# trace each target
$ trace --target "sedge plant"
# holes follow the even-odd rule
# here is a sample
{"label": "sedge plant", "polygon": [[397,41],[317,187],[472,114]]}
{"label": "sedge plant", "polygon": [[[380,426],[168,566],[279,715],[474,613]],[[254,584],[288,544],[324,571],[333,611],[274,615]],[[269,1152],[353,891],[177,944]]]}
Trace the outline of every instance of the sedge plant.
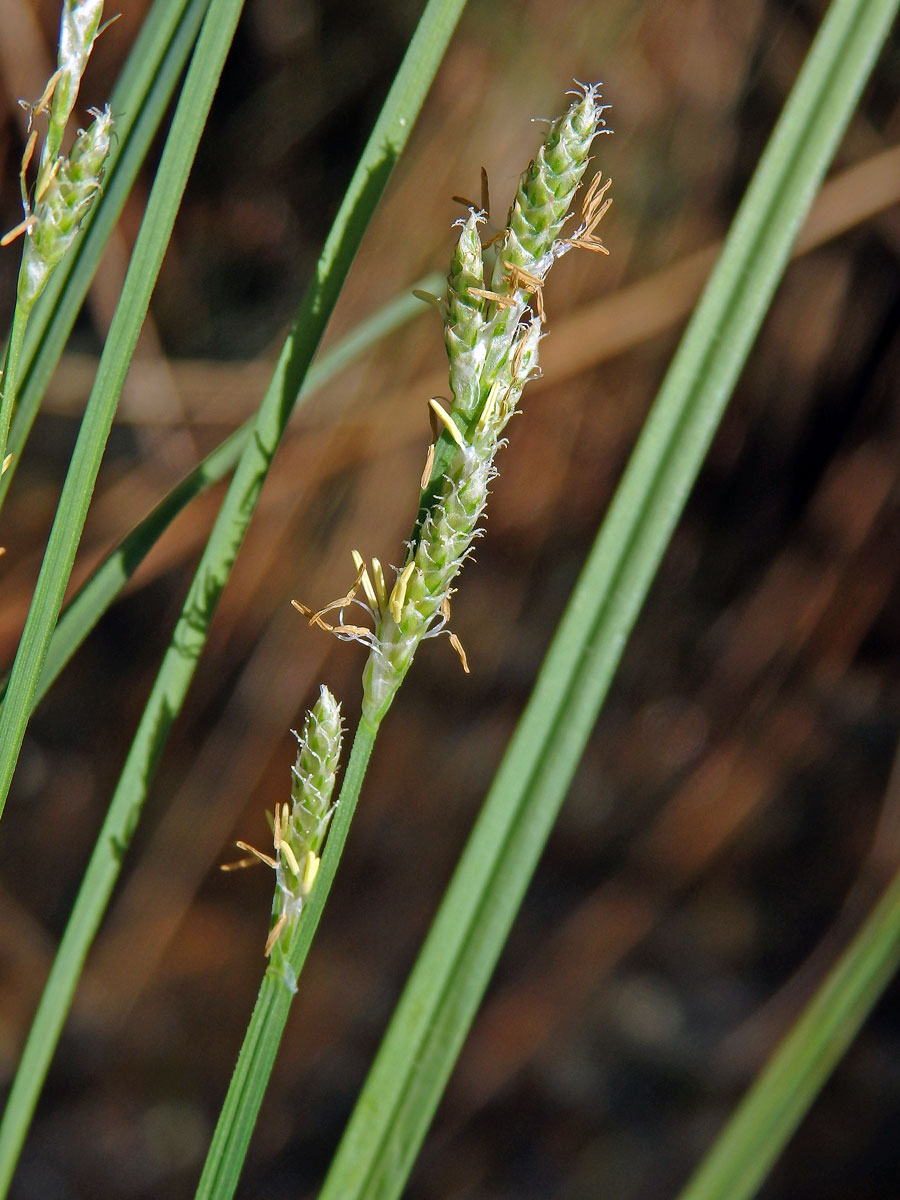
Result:
{"label": "sedge plant", "polygon": [[[24,240],[14,311],[6,353],[0,396],[0,468],[7,468],[7,443],[16,394],[20,361],[28,319],[55,269],[68,253],[101,188],[113,130],[111,107],[91,110],[92,121],[86,129],[79,130],[68,156],[60,150],[78,95],[81,81],[99,31],[103,8],[102,0],[64,0],[59,33],[58,65],[37,102],[26,106],[29,130],[20,170],[24,220],[0,239],[0,246],[8,245],[21,235]],[[46,120],[46,127],[32,188],[28,176],[39,138],[39,123]]]}
{"label": "sedge plant", "polygon": [[[207,635],[217,601],[239,549],[267,473],[321,337],[377,200],[406,142],[464,5],[464,0],[429,0],[323,247],[316,269],[250,428],[220,454],[217,469],[239,448],[235,473],[201,558],[106,814],[29,1033],[0,1126],[0,1196],[5,1195],[88,952],[116,882],[169,730],[181,707]],[[39,684],[117,400],[171,230],[200,135],[241,9],[241,0],[210,0],[162,157],[114,321],[109,332],[6,693],[0,716],[0,793],[5,797]]]}
{"label": "sedge plant", "polygon": [[[587,169],[593,139],[607,131],[599,85],[578,85],[572,104],[550,128],[539,151],[522,176],[504,228],[481,239],[489,214],[472,206],[461,222],[443,298],[431,297],[443,316],[451,398],[428,400],[435,436],[427,451],[414,530],[389,587],[382,562],[351,551],[357,576],[345,595],[319,609],[293,602],[310,624],[342,640],[360,643],[369,650],[362,681],[362,711],[337,807],[335,825],[327,844],[327,869],[321,859],[319,831],[313,841],[305,831],[304,805],[275,807],[273,856],[238,842],[238,846],[276,870],[276,890],[265,954],[270,960],[196,1195],[204,1198],[232,1196],[302,966],[342,848],[377,732],[423,641],[445,634],[467,672],[466,652],[449,626],[455,583],[477,537],[504,432],[528,382],[537,372],[544,317],[543,287],[553,264],[573,249],[607,254],[596,230],[611,201],[606,194],[611,182],[598,172],[584,192],[578,225],[567,231],[571,207]],[[301,745],[308,752],[312,728],[321,738],[314,765],[318,779],[338,753],[340,721],[321,712],[332,703],[325,689],[309,717]],[[369,621],[365,626],[347,618],[349,610],[359,608]],[[330,745],[321,736],[327,727],[333,732]],[[314,811],[333,811],[325,800]]]}
{"label": "sedge plant", "polygon": [[[898,5],[891,0],[835,0],[676,361],[610,513],[491,795],[429,938],[326,1183],[325,1196],[398,1195],[468,1026],[668,538],[785,263],[792,238],[832,153]],[[270,961],[198,1195],[231,1195],[303,961],[327,896],[377,730],[422,640],[445,633],[465,664],[464,650],[449,631],[450,603],[457,573],[469,554],[507,420],[537,365],[545,276],[556,257],[577,245],[602,251],[593,230],[606,202],[598,186],[587,200],[581,230],[552,232],[564,190],[541,189],[578,133],[574,117],[567,134],[536,160],[531,189],[498,238],[475,208],[464,218],[442,309],[451,368],[451,399],[430,404],[438,436],[427,456],[416,522],[404,557],[389,588],[380,564],[354,555],[356,580],[341,601],[316,610],[298,604],[312,624],[367,646],[363,709],[337,807],[332,794],[342,726],[336,701],[323,689],[302,730],[289,801],[273,817],[275,895],[268,939]],[[845,988],[850,1019],[811,1011],[818,1022],[814,1038],[804,1024],[726,1135],[689,1195],[730,1197],[748,1194],[761,1176],[745,1164],[768,1165],[895,964],[899,924],[895,890],[877,913],[880,952],[850,955],[840,970],[870,983],[863,1003],[858,986]],[[116,875],[168,727],[181,704],[196,656],[186,665],[167,658],[146,715],[159,740],[140,732],[100,841],[116,855],[95,854],[29,1043],[0,1138],[0,1176],[4,1190],[83,961]],[[218,594],[283,424],[278,392],[302,378],[338,283],[339,270],[315,292],[319,321],[296,359],[280,364],[267,421],[255,431],[265,433],[266,463],[244,471],[233,497],[241,518],[222,525],[201,565],[202,605],[194,590],[178,630],[198,653]],[[6,423],[16,392],[16,361],[3,378]],[[439,45],[418,82],[419,97],[443,50]],[[357,604],[368,614],[365,625],[344,617]],[[803,1096],[790,1086],[805,1071]],[[407,97],[395,117],[416,110]],[[568,114],[588,100],[586,88]],[[324,274],[336,263],[325,253]]]}

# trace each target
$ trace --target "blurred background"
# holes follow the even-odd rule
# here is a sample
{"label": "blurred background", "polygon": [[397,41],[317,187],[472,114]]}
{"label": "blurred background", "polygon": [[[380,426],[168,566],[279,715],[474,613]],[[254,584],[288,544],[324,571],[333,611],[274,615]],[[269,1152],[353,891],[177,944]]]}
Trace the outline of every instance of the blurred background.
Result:
{"label": "blurred background", "polygon": [[[879,63],[696,486],[407,1191],[413,1199],[672,1197],[900,861],[900,772],[893,769],[900,718],[900,273],[898,41]],[[821,2],[677,0],[472,0],[348,281],[326,343],[449,260],[455,194],[478,196],[480,166],[488,167],[495,214],[502,215],[541,134],[529,118],[556,116],[572,79],[603,79],[615,135],[596,142],[596,164],[613,177],[614,205],[601,230],[611,256],[569,255],[549,281],[543,381],[530,387],[502,458],[477,563],[466,567],[453,618],[473,671],[465,677],[445,640],[427,643],[383,728],[335,887],[302,983],[238,1194],[270,1200],[314,1196],[403,983],[532,684],[544,651],[729,221],[825,9]],[[191,1197],[261,976],[273,881],[267,871],[220,874],[235,837],[266,845],[265,809],[288,794],[294,727],[323,680],[356,720],[363,653],[307,628],[288,602],[326,603],[352,581],[351,547],[396,563],[411,523],[428,436],[426,398],[447,390],[439,320],[424,304],[421,316],[342,374],[298,413],[268,480],[55,1059],[14,1186],[16,1200]],[[256,406],[327,229],[422,8],[413,1],[248,0],[112,434],[75,572],[75,585],[158,498]],[[31,721],[0,841],[0,1081],[8,1083],[106,805],[222,493],[219,487],[182,514]],[[878,1008],[764,1188],[768,1200],[895,1197],[900,1176],[900,993],[895,985]],[[146,173],[127,209],[37,424],[5,512],[0,645],[9,662],[21,628],[70,451],[150,183]],[[16,225],[24,97],[37,97],[52,69],[57,0],[0,0],[2,227]],[[82,104],[103,104],[147,6],[126,0],[121,18],[99,41],[82,89]],[[15,248],[0,255],[0,316],[8,320],[18,259]]]}

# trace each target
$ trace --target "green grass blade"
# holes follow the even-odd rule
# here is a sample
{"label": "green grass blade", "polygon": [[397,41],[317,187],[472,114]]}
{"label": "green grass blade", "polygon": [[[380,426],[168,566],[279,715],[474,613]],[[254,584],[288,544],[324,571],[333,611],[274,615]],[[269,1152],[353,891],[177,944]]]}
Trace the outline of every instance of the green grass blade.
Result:
{"label": "green grass blade", "polygon": [[56,269],[30,317],[25,336],[20,383],[9,442],[14,459],[0,482],[0,506],[5,498],[48,383],[54,371],[86,295],[98,263],[180,77],[210,0],[157,0],[145,19],[109,102],[116,117],[116,136],[112,141],[103,190],[88,215],[75,246]]}
{"label": "green grass blade", "polygon": [[[368,222],[393,165],[404,146],[465,0],[430,0],[341,205],[296,320],[284,346],[195,575],[128,754],[41,999],[18,1069],[0,1131],[0,1198],[4,1195],[70,1004],[86,956],[113,889],[164,742],[182,704],[207,635],[214,608],[232,566],[269,467],[315,351]],[[198,54],[214,11],[212,7],[198,47]]]}
{"label": "green grass blade", "polygon": [[745,1200],[754,1194],[900,965],[900,876],[898,872],[860,930],[770,1060],[687,1185],[678,1200]]}
{"label": "green grass blade", "polygon": [[[17,656],[14,663],[0,717],[0,796],[5,800],[54,625],[57,618],[118,397],[171,231],[186,180],[242,6],[240,0],[212,0],[173,120],[131,262],[75,448]],[[0,1127],[0,1194],[5,1196],[55,1042],[41,1046],[31,1032]],[[52,974],[39,1008],[53,1021],[52,1008],[63,995]],[[119,860],[120,844],[113,838],[105,846],[106,853]],[[72,989],[81,967],[69,959]],[[79,896],[90,886],[90,867]],[[68,1004],[63,1002],[58,1018],[61,1023]]]}
{"label": "green grass blade", "polygon": [[896,10],[896,0],[834,0],[751,183],[711,279],[686,332],[549,651],[532,694],[395,1013],[326,1180],[320,1200],[399,1196],[560,806],[643,601],[788,258],[791,244],[834,152]]}
{"label": "green grass blade", "polygon": [[[174,487],[99,565],[65,608],[53,633],[34,699],[36,707],[68,662],[114,601],[139,565],[171,523],[193,498],[226,476],[235,466],[254,425],[251,418],[226,438]],[[407,291],[394,298],[360,323],[311,366],[297,402],[310,398],[318,389],[378,341],[423,311],[422,303]],[[413,285],[415,289],[435,291],[443,284],[442,276],[433,273]],[[0,702],[6,692],[5,678],[0,688]]]}
{"label": "green grass blade", "polygon": [[52,632],[57,620],[119,396],[174,223],[186,181],[241,7],[241,0],[212,0],[166,143],[119,302],[104,349],[73,454],[0,715],[0,814],[5,804]]}

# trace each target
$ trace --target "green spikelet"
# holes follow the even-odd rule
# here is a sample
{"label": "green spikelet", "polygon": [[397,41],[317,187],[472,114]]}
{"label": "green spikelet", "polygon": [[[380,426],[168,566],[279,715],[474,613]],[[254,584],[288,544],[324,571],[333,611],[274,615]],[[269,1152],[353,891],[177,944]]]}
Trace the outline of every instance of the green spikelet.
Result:
{"label": "green spikelet", "polygon": [[484,290],[484,268],[481,243],[478,233],[479,214],[473,211],[463,224],[448,276],[448,298],[446,307],[445,342],[450,368],[450,385],[453,398],[453,409],[469,420],[475,412],[480,398],[480,372],[485,356],[485,347],[480,336],[484,322],[485,299],[471,293],[471,288]]}
{"label": "green spikelet", "polygon": [[504,280],[507,262],[529,270],[547,254],[559,236],[575,193],[587,167],[591,143],[604,123],[597,87],[585,87],[581,97],[552,126],[543,145],[521,177],[516,196],[508,214],[506,240],[501,242],[493,275],[494,290],[505,291]]}
{"label": "green spikelet", "polygon": [[58,158],[53,169],[36,195],[36,204],[25,239],[22,269],[19,276],[18,297],[20,303],[28,309],[41,293],[53,269],[69,249],[100,188],[105,164],[109,153],[112,125],[111,111],[108,106],[102,112],[97,111],[93,123],[78,135],[69,158]]}
{"label": "green spikelet", "polygon": [[[340,706],[327,688],[322,684],[318,700],[307,714],[302,734],[295,734],[299,744],[296,760],[292,769],[291,804],[276,805],[274,820],[274,860],[253,850],[254,855],[275,868],[276,882],[270,931],[265,948],[267,958],[299,918],[314,885],[320,862],[320,855],[334,809],[332,798],[341,751],[342,733]],[[287,972],[288,963],[279,951],[277,973],[290,990],[295,990],[295,981]],[[243,848],[250,849],[245,843],[237,843]]]}
{"label": "green spikelet", "polygon": [[282,831],[282,838],[290,842],[298,859],[310,852],[318,855],[321,851],[332,810],[331,799],[340,758],[342,737],[340,705],[326,686],[321,685],[319,699],[307,715],[303,731],[298,737],[298,753],[292,771],[292,803],[288,828]]}
{"label": "green spikelet", "polygon": [[[75,105],[82,77],[96,38],[103,9],[103,0],[64,0],[60,24],[57,79],[49,105],[48,128],[41,164],[41,176],[50,170],[59,153],[65,129]],[[44,181],[39,177],[38,186]]]}

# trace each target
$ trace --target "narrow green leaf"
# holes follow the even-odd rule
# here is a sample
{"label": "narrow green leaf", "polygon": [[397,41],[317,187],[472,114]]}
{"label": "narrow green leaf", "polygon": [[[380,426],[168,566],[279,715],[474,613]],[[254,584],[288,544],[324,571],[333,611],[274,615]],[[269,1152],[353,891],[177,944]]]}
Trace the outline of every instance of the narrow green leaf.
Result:
{"label": "narrow green leaf", "polygon": [[320,1200],[388,1199],[400,1194],[570,782],[633,625],[788,258],[791,244],[830,161],[897,8],[896,0],[834,0],[746,194],[713,275],[686,332],[556,634],[529,701],[392,1020],[326,1180]]}
{"label": "narrow green leaf", "polygon": [[[98,566],[63,611],[52,637],[34,700],[38,704],[74,654],[114,601],[139,565],[174,519],[193,498],[224,477],[234,468],[254,425],[251,418],[226,438],[174,487]],[[361,322],[310,367],[297,402],[308,399],[331,378],[378,341],[420,313],[423,305],[409,292],[403,292]],[[441,286],[441,277],[433,273],[413,285],[414,289],[433,290]],[[7,682],[5,678],[0,686],[0,702],[5,694]]]}
{"label": "narrow green leaf", "polygon": [[882,898],[761,1073],[681,1194],[678,1200],[746,1200],[755,1193],[900,965],[900,872],[894,876]]}
{"label": "narrow green leaf", "polygon": [[[0,1198],[6,1191],[86,956],[113,889],[165,740],[182,704],[206,638],[215,607],[241,543],[270,464],[311,361],[368,222],[392,168],[407,140],[465,0],[430,0],[354,174],[321,255],[318,266],[264,396],[162,662],[89,863],[39,1005],[18,1069],[0,1131]],[[329,870],[333,873],[337,858],[326,850],[320,873],[324,880],[317,889],[324,904]],[[195,63],[206,43],[208,27],[215,18],[226,25],[213,0],[195,55]],[[342,813],[338,812],[328,842],[339,846]],[[303,921],[299,941],[306,953],[311,921]],[[364,772],[363,738],[354,758]],[[192,66],[175,120],[189,94]],[[277,1043],[280,1027],[265,1034]],[[12,698],[15,679],[11,677],[7,702]]]}
{"label": "narrow green leaf", "polygon": [[[5,800],[74,557],[119,394],[166,247],[197,146],[241,9],[241,0],[212,0],[185,82],[147,208],[75,449],[0,715],[0,804]],[[39,1009],[57,1033],[48,1040],[32,1029],[0,1127],[0,1195],[5,1195],[89,940],[81,951],[69,952],[64,982],[52,972]],[[103,844],[104,855],[118,862],[122,854],[121,839],[111,835]],[[79,896],[92,887],[90,866]],[[134,828],[130,819],[124,829]]]}
{"label": "narrow green leaf", "polygon": [[212,0],[171,128],[123,288],[101,359],[69,468],[0,715],[0,810],[2,814],[52,633],[57,620],[120,393],[172,229],[186,181],[241,7],[241,0]]}
{"label": "narrow green leaf", "polygon": [[124,66],[110,101],[116,124],[116,135],[112,142],[101,195],[96,200],[73,249],[58,266],[28,320],[22,359],[21,379],[8,447],[14,458],[0,482],[0,507],[10,486],[41,401],[88,290],[99,261],[172,96],[196,37],[210,0],[155,0]]}

